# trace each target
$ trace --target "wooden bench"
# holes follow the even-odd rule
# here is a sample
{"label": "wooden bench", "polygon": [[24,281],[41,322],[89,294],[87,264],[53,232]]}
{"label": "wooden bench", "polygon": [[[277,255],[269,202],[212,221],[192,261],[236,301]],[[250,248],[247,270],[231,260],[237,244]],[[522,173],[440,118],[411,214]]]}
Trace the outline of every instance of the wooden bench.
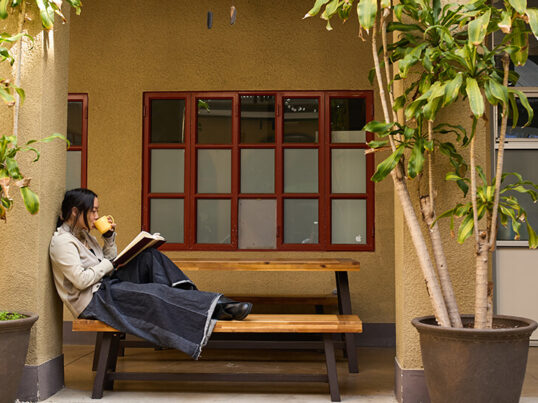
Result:
{"label": "wooden bench", "polygon": [[323,335],[323,343],[327,372],[326,374],[280,374],[258,373],[166,373],[144,372],[117,372],[116,368],[121,332],[99,321],[78,319],[73,322],[73,331],[86,332],[95,332],[102,337],[98,351],[97,366],[92,395],[92,399],[100,399],[103,395],[103,390],[113,390],[114,380],[165,380],[188,381],[239,381],[262,382],[266,381],[275,382],[323,382],[328,383],[332,401],[340,401],[333,336],[335,334],[362,332],[362,323],[357,315],[310,315],[298,314],[278,315],[266,314],[260,315],[252,314],[242,321],[217,321],[213,333],[306,333]]}
{"label": "wooden bench", "polygon": [[256,305],[264,304],[271,305],[306,305],[315,307],[315,312],[319,314],[324,313],[324,307],[338,307],[338,296],[335,294],[325,294],[315,295],[311,295],[233,295],[228,297],[239,302],[250,302]]}

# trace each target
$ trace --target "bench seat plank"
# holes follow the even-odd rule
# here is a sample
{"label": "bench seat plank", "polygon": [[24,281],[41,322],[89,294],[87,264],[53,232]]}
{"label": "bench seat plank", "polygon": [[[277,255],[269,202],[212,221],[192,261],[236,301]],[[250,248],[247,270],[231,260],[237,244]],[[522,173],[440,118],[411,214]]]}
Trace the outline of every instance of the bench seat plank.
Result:
{"label": "bench seat plank", "polygon": [[[324,315],[314,314],[310,315],[298,314],[288,314],[284,315],[268,314],[252,314],[242,321],[217,321],[214,330],[217,333],[332,333],[358,333],[362,332],[362,323],[357,315]],[[97,320],[76,319],[73,323],[73,331],[119,332],[119,331]]]}
{"label": "bench seat plank", "polygon": [[360,271],[360,265],[358,261],[351,259],[282,259],[260,260],[236,259],[199,259],[193,258],[187,259],[171,257],[171,259],[177,266],[183,270],[192,271],[211,270],[216,271],[220,270],[231,271],[333,271]]}

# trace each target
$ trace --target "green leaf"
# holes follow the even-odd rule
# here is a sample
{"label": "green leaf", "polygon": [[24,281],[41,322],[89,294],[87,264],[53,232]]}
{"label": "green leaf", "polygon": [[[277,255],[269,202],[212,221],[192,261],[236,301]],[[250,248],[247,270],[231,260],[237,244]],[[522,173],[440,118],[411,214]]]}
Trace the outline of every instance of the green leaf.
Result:
{"label": "green leaf", "polygon": [[487,11],[480,17],[472,21],[468,25],[468,43],[476,46],[481,44],[484,40],[487,32],[487,28],[490,20],[491,14],[491,10],[487,8]]}
{"label": "green leaf", "polygon": [[493,97],[495,98],[504,104],[508,105],[508,88],[503,85],[499,83],[495,80],[495,79],[491,78],[490,79],[486,81],[485,86],[488,87]]}
{"label": "green leaf", "polygon": [[15,102],[15,100],[12,94],[9,93],[3,85],[0,85],[0,98],[2,98],[5,103],[9,105],[13,105]]}
{"label": "green leaf", "polygon": [[515,99],[515,95],[514,94],[509,92],[509,99],[511,107],[512,113],[512,119],[513,125],[512,123],[512,128],[516,127],[519,120],[519,113],[517,103]]}
{"label": "green leaf", "polygon": [[404,107],[405,103],[406,103],[406,99],[405,95],[401,95],[396,98],[394,104],[394,108],[393,106],[394,111],[397,111]]}
{"label": "green leaf", "polygon": [[387,32],[399,31],[402,32],[419,31],[423,32],[424,30],[423,28],[416,24],[406,24],[398,22],[389,22],[387,26]]}
{"label": "green leaf", "polygon": [[376,121],[372,121],[368,123],[363,127],[364,132],[365,131],[380,134],[384,134],[391,130],[391,128],[395,125],[392,123],[388,123]]}
{"label": "green leaf", "polygon": [[446,84],[445,89],[445,94],[443,104],[445,106],[453,102],[457,99],[463,80],[463,76],[460,71],[455,77]]}
{"label": "green leaf", "polygon": [[357,12],[360,23],[363,28],[368,32],[373,25],[376,17],[377,11],[377,0],[360,0],[357,6]]}
{"label": "green leaf", "polygon": [[509,4],[520,14],[524,14],[527,8],[527,0],[508,0]]}
{"label": "green leaf", "polygon": [[529,248],[534,249],[536,249],[538,246],[538,238],[536,233],[531,226],[527,220],[526,222],[527,230],[529,237]]}
{"label": "green leaf", "polygon": [[33,192],[29,187],[21,187],[20,190],[26,208],[30,214],[36,214],[39,210],[39,199],[38,195]]}
{"label": "green leaf", "polygon": [[510,33],[512,24],[512,17],[511,13],[506,10],[502,12],[501,17],[501,21],[498,22],[498,26],[501,31],[506,34]]}
{"label": "green leaf", "polygon": [[40,16],[43,28],[49,30],[53,28],[54,22],[54,10],[50,4],[49,0],[35,0],[39,8],[40,12]]}
{"label": "green leaf", "polygon": [[[302,18],[308,18],[314,16],[318,14],[322,6],[329,2],[331,0],[316,0],[314,5],[312,9],[308,11],[308,13]],[[68,0],[69,1],[71,5],[75,7],[72,2]]]}
{"label": "green leaf", "polygon": [[457,240],[460,244],[464,242],[468,237],[472,235],[474,227],[474,221],[473,217],[472,212],[470,214],[466,215],[459,227]]}
{"label": "green leaf", "polygon": [[424,157],[424,153],[423,142],[422,138],[418,138],[413,147],[412,151],[409,157],[408,168],[408,175],[410,178],[414,178],[422,171],[424,163],[425,158]]}
{"label": "green leaf", "polygon": [[458,175],[457,174],[453,172],[446,173],[445,180],[449,181],[447,180],[456,181],[464,179]]}
{"label": "green leaf", "polygon": [[371,141],[367,143],[370,148],[375,149],[383,147],[387,145],[389,141],[385,140],[381,140],[379,141]]}
{"label": "green leaf", "polygon": [[380,0],[380,5],[382,9],[389,8],[391,7],[391,0]]}
{"label": "green leaf", "polygon": [[511,43],[516,50],[509,53],[513,63],[517,66],[521,66],[525,64],[528,58],[528,50],[529,52],[528,43],[528,36],[526,32],[525,33],[526,28],[525,24],[521,21],[516,20],[513,25],[512,39]]}
{"label": "green leaf", "polygon": [[538,9],[533,8],[529,8],[526,10],[526,14],[528,18],[531,29],[535,37],[538,39]]}
{"label": "green leaf", "polygon": [[8,10],[7,12],[8,3],[11,1],[9,0],[0,0],[0,18],[2,19],[6,19],[8,16]]}
{"label": "green leaf", "polygon": [[480,89],[476,80],[471,77],[466,77],[466,93],[469,98],[469,102],[472,113],[473,112],[474,116],[478,118],[482,116],[484,112],[485,107],[483,98]]}
{"label": "green leaf", "polygon": [[405,149],[404,145],[400,145],[389,157],[380,163],[377,167],[376,171],[371,179],[375,182],[379,182],[385,178],[396,166],[402,157]]}
{"label": "green leaf", "polygon": [[517,95],[519,99],[521,104],[526,110],[528,115],[528,119],[526,123],[522,126],[525,127],[532,123],[533,118],[534,114],[533,109],[530,105],[526,96],[523,92],[520,91],[513,88],[509,88],[508,91],[509,92]]}

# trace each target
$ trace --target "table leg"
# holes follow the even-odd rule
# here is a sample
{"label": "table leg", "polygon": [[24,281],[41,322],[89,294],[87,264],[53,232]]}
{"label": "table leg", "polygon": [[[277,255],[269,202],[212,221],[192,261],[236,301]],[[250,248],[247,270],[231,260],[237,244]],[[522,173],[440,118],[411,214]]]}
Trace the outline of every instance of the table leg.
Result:
{"label": "table leg", "polygon": [[[348,273],[345,271],[335,271],[338,296],[338,306],[340,314],[352,314],[352,310],[351,301],[348,278]],[[355,339],[355,335],[352,333],[345,333],[346,347],[345,349],[347,354],[349,373],[359,373]]]}

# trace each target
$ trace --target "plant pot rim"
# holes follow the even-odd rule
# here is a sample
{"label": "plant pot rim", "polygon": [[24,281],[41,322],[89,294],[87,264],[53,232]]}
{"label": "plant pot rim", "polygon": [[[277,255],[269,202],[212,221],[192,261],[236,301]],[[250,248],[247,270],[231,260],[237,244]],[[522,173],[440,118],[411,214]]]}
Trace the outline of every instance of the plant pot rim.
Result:
{"label": "plant pot rim", "polygon": [[[420,332],[425,332],[429,333],[446,335],[448,334],[474,337],[482,335],[487,336],[493,333],[508,336],[515,336],[528,333],[530,335],[538,326],[537,322],[528,318],[505,315],[493,315],[493,322],[502,322],[513,325],[509,327],[486,329],[462,328],[442,327],[435,323],[435,317],[430,315],[421,317],[414,318],[411,322],[416,329]],[[463,323],[474,320],[474,315],[469,314],[461,315]],[[436,324],[426,323],[432,321]]]}
{"label": "plant pot rim", "polygon": [[[34,313],[23,311],[17,311],[15,312],[27,316],[24,318],[10,320],[0,321],[0,333],[18,331],[25,328],[31,327],[38,319],[39,315]],[[10,312],[13,310],[9,310]]]}

